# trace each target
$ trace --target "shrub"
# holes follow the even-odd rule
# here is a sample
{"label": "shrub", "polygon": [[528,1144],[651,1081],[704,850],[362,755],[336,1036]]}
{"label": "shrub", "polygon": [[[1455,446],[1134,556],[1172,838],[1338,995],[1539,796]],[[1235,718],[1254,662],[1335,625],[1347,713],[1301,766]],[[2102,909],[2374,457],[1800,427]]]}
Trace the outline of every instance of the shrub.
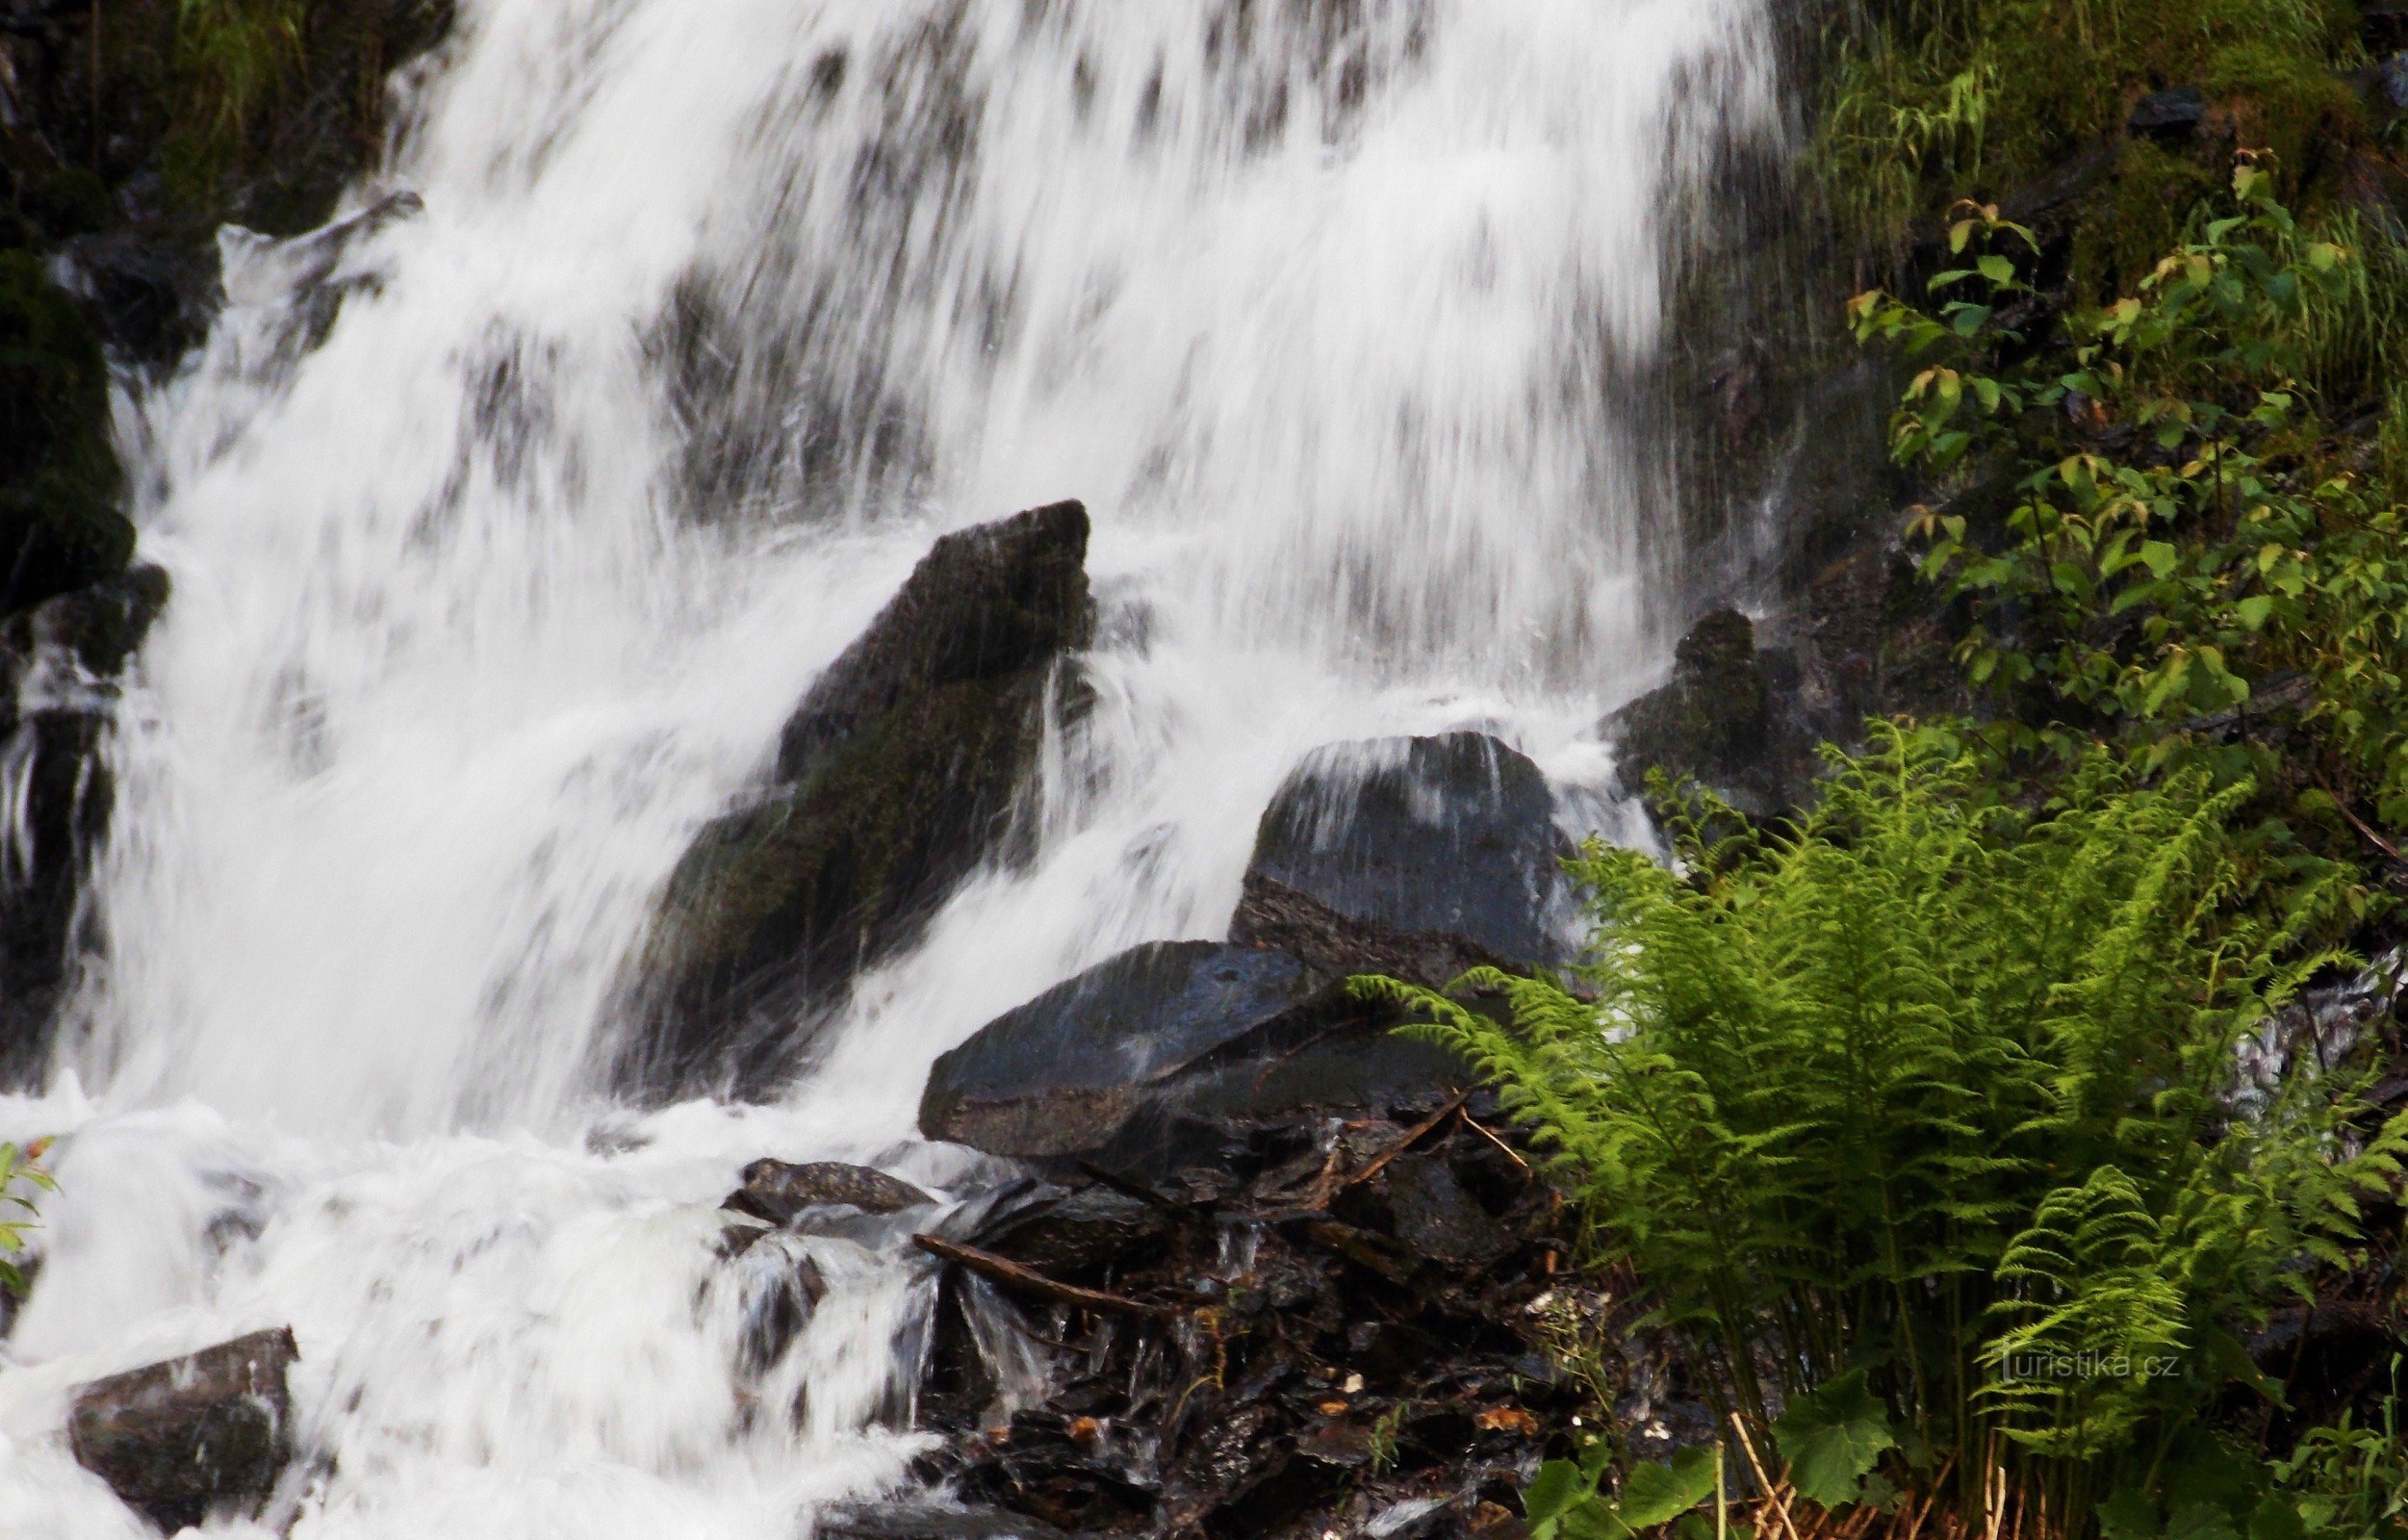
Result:
{"label": "shrub", "polygon": [[1441,993],[1379,980],[1356,988],[1417,1008],[1429,1034],[1468,1054],[1545,1144],[1590,1224],[1597,1261],[1628,1264],[1722,1408],[1773,1432],[1800,1491],[1827,1504],[1882,1498],[1888,1484],[1944,1485],[1971,1518],[1997,1477],[2071,1515],[2190,1450],[2210,1401],[2235,1380],[2260,1384],[2236,1336],[2352,1240],[2361,1197],[2397,1176],[2408,1118],[2361,1141],[2344,1133],[2363,1110],[2349,1076],[2295,1077],[2236,1113],[2237,1051],[2245,1040],[2288,1030],[2279,1008],[2330,955],[2294,956],[2346,886],[2338,871],[2272,892],[2256,892],[2229,815],[2248,792],[2187,772],[2154,787],[2105,752],[2085,757],[2056,795],[2029,806],[2000,797],[1994,767],[1938,734],[1888,727],[1866,757],[1836,760],[1824,803],[1790,835],[1750,831],[1709,846],[1698,830],[1746,826],[1723,807],[1678,825],[1678,867],[1592,843],[1575,863],[1597,922],[1579,994],[1558,982],[1477,972],[1458,987],[1504,995],[1513,1023],[1502,1027]]}
{"label": "shrub", "polygon": [[1920,512],[1911,532],[1928,544],[1923,570],[1970,605],[1972,620],[1960,653],[1972,680],[2031,727],[2022,739],[2064,753],[2104,734],[2144,754],[2153,766],[2200,765],[2225,783],[2252,777],[2274,798],[2273,815],[2350,827],[2389,856],[2396,846],[2373,826],[2408,824],[2408,566],[2399,558],[2404,515],[2380,483],[2328,451],[2307,367],[2369,346],[2386,321],[2367,311],[2356,253],[2302,232],[2254,166],[2236,171],[2233,210],[2165,259],[2133,295],[2062,317],[2062,340],[2028,337],[2005,319],[2037,302],[2012,254],[2016,229],[1977,209],[1956,226],[1955,244],[1999,246],[1933,280],[1934,291],[1960,294],[1933,314],[1876,292],[1851,302],[1860,339],[1888,341],[1921,365],[1895,424],[1895,457],[1925,472],[1947,501]]}

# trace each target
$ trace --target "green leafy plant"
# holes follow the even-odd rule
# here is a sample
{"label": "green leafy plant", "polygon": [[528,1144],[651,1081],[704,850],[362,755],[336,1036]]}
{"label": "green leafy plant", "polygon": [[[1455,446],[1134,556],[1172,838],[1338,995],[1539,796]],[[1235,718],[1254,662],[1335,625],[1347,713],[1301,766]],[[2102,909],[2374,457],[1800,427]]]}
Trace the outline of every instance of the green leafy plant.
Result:
{"label": "green leafy plant", "polygon": [[38,1143],[24,1151],[13,1143],[0,1143],[0,1290],[22,1296],[29,1284],[17,1260],[24,1253],[27,1232],[34,1226],[37,1217],[36,1206],[27,1190],[55,1191],[55,1182],[38,1163],[41,1147]]}
{"label": "green leafy plant", "polygon": [[[1622,1476],[1617,1491],[1605,1490],[1612,1471],[1607,1443],[1593,1439],[1580,1459],[1545,1462],[1524,1496],[1524,1507],[1532,1540],[1623,1540],[1675,1523],[1708,1502],[1722,1502],[1724,1490],[1721,1448],[1680,1450],[1667,1462],[1640,1462]],[[1721,1527],[1729,1534],[1727,1517]]]}
{"label": "green leafy plant", "polygon": [[2363,263],[2351,249],[2301,231],[2260,168],[2243,163],[2234,175],[2232,212],[2208,221],[2128,296],[2063,316],[2062,341],[2030,335],[2010,319],[2036,306],[2018,256],[2028,238],[1988,210],[1968,209],[1950,234],[1953,248],[1990,247],[1931,281],[1943,302],[1931,312],[1876,292],[1851,302],[1859,338],[1890,345],[1920,365],[1896,420],[1893,454],[1930,476],[1941,500],[1914,521],[1926,570],[1973,614],[1960,653],[1971,678],[2030,727],[2023,740],[2067,754],[2103,735],[2141,752],[2152,767],[2198,765],[2225,783],[2251,777],[2281,802],[2273,813],[2349,829],[2388,856],[2397,851],[2377,826],[2408,825],[2408,565],[2400,557],[2404,512],[2373,480],[2324,454],[2316,391],[2302,380],[2321,338],[2330,364],[2346,316],[2364,332]]}
{"label": "green leafy plant", "polygon": [[1708,799],[1675,824],[1677,866],[1592,843],[1575,863],[1597,923],[1578,993],[1554,981],[1477,972],[1458,988],[1504,997],[1512,1022],[1501,1026],[1447,993],[1368,979],[1357,989],[1420,1011],[1428,1034],[1469,1055],[1536,1135],[1587,1219],[1597,1262],[1628,1265],[1723,1410],[1772,1429],[1795,1488],[1819,1502],[1880,1502],[1893,1486],[1948,1487],[1966,1517],[2007,1475],[2069,1515],[2165,1459],[2229,1383],[2257,1383],[2233,1335],[2304,1284],[2300,1261],[2344,1256],[2365,1197],[2397,1179],[2408,1119],[2352,1144],[2340,1132],[2363,1109],[2349,1074],[2292,1078],[2239,1112],[2236,1052],[2245,1039],[2285,1030],[2282,1004],[2331,955],[2300,953],[2347,890],[2345,873],[2269,886],[2253,879],[2231,816],[2249,793],[2186,771],[2155,785],[2104,751],[2081,758],[2052,796],[2011,799],[1996,762],[1942,733],[1883,727],[1866,757],[1835,759],[1823,803],[1793,834],[1766,834]]}
{"label": "green leafy plant", "polygon": [[2408,1535],[2408,1423],[2403,1423],[2399,1391],[2400,1360],[2393,1362],[2393,1392],[2384,1399],[2376,1425],[2360,1426],[2346,1414],[2337,1425],[2310,1430],[2287,1457],[2274,1463],[2272,1473],[2280,1488],[2297,1498],[2294,1505],[2309,1534],[2347,1536],[2355,1540],[2400,1540]]}

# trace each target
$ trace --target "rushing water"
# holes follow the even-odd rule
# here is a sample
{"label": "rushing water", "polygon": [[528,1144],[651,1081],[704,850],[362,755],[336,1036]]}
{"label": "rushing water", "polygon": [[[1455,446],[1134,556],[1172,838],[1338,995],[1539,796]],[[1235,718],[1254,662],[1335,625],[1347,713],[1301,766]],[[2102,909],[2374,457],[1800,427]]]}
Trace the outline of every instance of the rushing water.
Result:
{"label": "rushing water", "polygon": [[[766,1387],[733,1367],[757,1278],[714,1257],[714,1202],[755,1155],[874,1157],[932,1187],[960,1189],[964,1158],[909,1137],[927,1063],[996,1013],[1138,939],[1222,934],[1259,811],[1301,754],[1334,740],[1483,723],[1537,755],[1583,819],[1607,768],[1592,724],[1649,662],[1643,511],[1666,482],[1626,393],[1657,341],[1675,208],[1730,140],[1769,130],[1770,46],[1749,0],[476,0],[442,56],[405,91],[412,126],[379,184],[418,194],[306,244],[227,239],[228,307],[200,357],[127,410],[144,551],[177,580],[115,736],[121,808],[93,897],[110,961],[84,988],[45,1096],[0,1104],[0,1136],[64,1131],[42,1273],[0,1372],[0,1534],[84,1537],[139,1532],[60,1439],[64,1390],[95,1373],[286,1322],[302,1345],[294,1383],[310,1466],[271,1515],[298,1536],[792,1536],[817,1500],[896,1481],[914,1443],[885,1427],[926,1276],[888,1248],[814,1241],[833,1293]],[[694,831],[764,767],[781,717],[942,530],[1071,495],[1094,511],[1101,706],[1045,759],[1043,851],[1030,870],[973,881],[915,952],[865,981],[823,1066],[778,1107],[620,1112],[600,1099],[614,989],[660,884]]]}

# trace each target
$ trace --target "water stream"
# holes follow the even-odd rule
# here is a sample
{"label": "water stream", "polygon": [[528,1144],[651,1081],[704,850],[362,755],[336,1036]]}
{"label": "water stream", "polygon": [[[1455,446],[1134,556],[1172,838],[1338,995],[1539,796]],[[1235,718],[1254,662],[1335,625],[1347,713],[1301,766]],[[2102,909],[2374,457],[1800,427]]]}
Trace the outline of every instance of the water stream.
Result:
{"label": "water stream", "polygon": [[[934,1189],[959,1186],[968,1158],[910,1137],[928,1062],[999,1012],[1137,940],[1223,934],[1259,813],[1296,758],[1334,740],[1482,724],[1536,756],[1579,823],[1606,816],[1597,716],[1657,663],[1648,511],[1677,491],[1629,395],[1658,339],[1680,207],[1731,140],[1773,132],[1772,57],[1755,0],[470,0],[449,43],[404,83],[407,131],[345,227],[285,246],[227,235],[227,307],[201,353],[122,411],[144,552],[176,579],[109,750],[122,790],[92,900],[109,962],[83,985],[43,1096],[0,1100],[0,1138],[63,1132],[40,1277],[0,1372],[0,1534],[85,1539],[141,1530],[63,1446],[64,1394],[93,1374],[289,1322],[308,1468],[269,1517],[296,1537],[799,1536],[817,1502],[895,1483],[917,1445],[892,1415],[927,1275],[891,1249],[813,1241],[833,1293],[765,1389],[735,1367],[754,1281],[713,1254],[716,1201],[754,1156],[871,1158]],[[971,882],[914,952],[865,980],[819,1070],[774,1107],[614,1108],[600,1090],[625,961],[685,841],[765,767],[782,717],[941,531],[1072,495],[1095,515],[1099,709],[1045,757],[1039,859]]]}

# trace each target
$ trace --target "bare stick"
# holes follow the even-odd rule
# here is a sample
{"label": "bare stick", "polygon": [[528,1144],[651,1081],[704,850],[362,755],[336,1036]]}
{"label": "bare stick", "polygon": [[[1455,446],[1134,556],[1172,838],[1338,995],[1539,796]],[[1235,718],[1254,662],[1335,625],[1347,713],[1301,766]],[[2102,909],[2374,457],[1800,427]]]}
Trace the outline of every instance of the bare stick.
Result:
{"label": "bare stick", "polygon": [[1156,1319],[1170,1319],[1178,1313],[1170,1308],[1059,1282],[1005,1258],[932,1235],[918,1234],[913,1237],[915,1245],[932,1255],[963,1267],[1007,1289],[1087,1309]]}

